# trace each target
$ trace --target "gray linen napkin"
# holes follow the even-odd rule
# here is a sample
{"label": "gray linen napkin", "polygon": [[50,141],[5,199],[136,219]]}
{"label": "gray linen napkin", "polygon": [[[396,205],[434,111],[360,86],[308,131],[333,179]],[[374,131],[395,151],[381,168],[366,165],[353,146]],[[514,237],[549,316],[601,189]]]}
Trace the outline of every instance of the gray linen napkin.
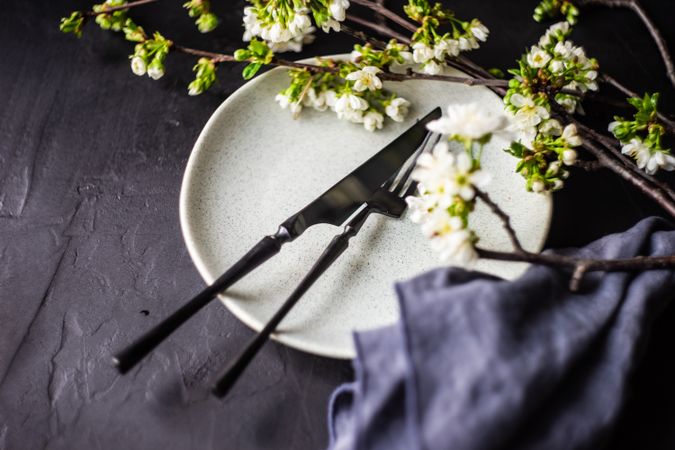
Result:
{"label": "gray linen napkin", "polygon": [[[568,291],[569,275],[546,267],[533,266],[519,279],[509,282],[484,274],[449,268],[435,270],[396,286],[401,308],[401,320],[396,325],[354,335],[358,354],[354,363],[356,380],[337,389],[332,398],[329,415],[330,448],[335,450],[358,449],[452,450],[487,449],[564,449],[597,448],[604,443],[619,413],[632,369],[648,336],[651,322],[675,295],[675,272],[662,270],[639,273],[588,274],[577,294]],[[564,250],[559,253],[610,258],[675,254],[675,234],[664,220],[649,218],[621,234],[607,236],[579,250]]]}

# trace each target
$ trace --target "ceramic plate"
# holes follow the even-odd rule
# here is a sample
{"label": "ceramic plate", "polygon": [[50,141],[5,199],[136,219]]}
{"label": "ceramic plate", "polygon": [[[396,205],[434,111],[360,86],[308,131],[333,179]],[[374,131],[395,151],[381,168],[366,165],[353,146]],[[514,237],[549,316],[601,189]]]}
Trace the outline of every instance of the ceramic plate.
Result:
{"label": "ceramic plate", "polygon": [[[190,254],[205,282],[211,283],[264,235],[274,233],[280,223],[375,153],[436,106],[445,106],[451,103],[477,102],[487,110],[500,111],[502,106],[501,100],[487,88],[420,80],[389,84],[389,88],[411,101],[413,106],[405,123],[386,121],[384,129],[373,133],[366,131],[361,125],[338,121],[334,113],[305,110],[296,121],[289,112],[281,110],[274,100],[274,95],[289,83],[284,69],[274,69],[248,83],[228,98],[211,117],[196,143],[188,162],[180,198],[180,216],[183,235]],[[372,215],[368,222],[343,255],[312,288],[283,322],[274,339],[292,347],[316,354],[338,358],[351,358],[355,354],[352,331],[370,329],[393,323],[399,314],[393,287],[395,283],[441,265],[417,226],[406,219],[396,220]],[[284,246],[279,254],[232,287],[221,299],[236,317],[258,331],[307,271],[339,228],[322,224],[310,228],[296,241]],[[494,177],[487,192],[511,215],[515,229],[527,250],[540,250],[547,234],[552,208],[550,196],[526,193],[524,180],[514,172],[516,159],[502,151],[506,143],[496,139],[483,150],[483,165]],[[471,223],[486,248],[509,249],[509,241],[498,219],[480,205],[472,216]],[[525,264],[480,261],[475,268],[509,279],[519,276],[526,268]]]}

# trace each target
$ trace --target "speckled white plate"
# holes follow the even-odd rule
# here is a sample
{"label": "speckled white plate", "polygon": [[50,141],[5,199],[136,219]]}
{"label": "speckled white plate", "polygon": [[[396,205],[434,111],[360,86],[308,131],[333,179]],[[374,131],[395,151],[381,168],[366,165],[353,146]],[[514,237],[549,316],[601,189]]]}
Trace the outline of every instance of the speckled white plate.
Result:
{"label": "speckled white plate", "polygon": [[[190,254],[205,282],[211,283],[263,236],[274,232],[280,223],[379,150],[431,109],[454,102],[478,102],[486,109],[501,110],[501,100],[487,88],[429,81],[411,81],[388,86],[414,105],[406,122],[399,125],[388,120],[383,130],[371,134],[360,125],[338,121],[333,113],[305,110],[298,120],[279,108],[273,96],[289,83],[284,69],[275,69],[249,82],[227,99],[211,117],[198,139],[188,162],[180,198],[180,217],[183,234]],[[394,323],[399,313],[392,284],[441,265],[416,226],[407,219],[396,220],[373,215],[342,257],[312,288],[284,321],[274,339],[301,350],[334,358],[352,358],[355,353],[351,332]],[[310,267],[339,228],[322,224],[310,228],[296,241],[284,246],[279,254],[232,287],[222,299],[229,310],[252,329],[259,330]],[[552,208],[550,196],[525,193],[522,178],[514,173],[515,159],[501,150],[507,143],[494,140],[484,150],[484,166],[494,177],[488,192],[511,215],[514,227],[527,250],[540,250],[547,235]],[[471,220],[484,248],[509,249],[509,241],[498,219],[480,205]],[[480,261],[476,268],[512,280],[526,269],[524,264]]]}

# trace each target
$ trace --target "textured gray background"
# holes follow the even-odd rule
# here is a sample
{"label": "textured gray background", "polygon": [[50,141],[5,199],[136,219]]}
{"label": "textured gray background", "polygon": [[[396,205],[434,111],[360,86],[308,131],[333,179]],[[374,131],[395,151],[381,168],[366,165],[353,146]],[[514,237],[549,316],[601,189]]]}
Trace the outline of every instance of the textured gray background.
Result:
{"label": "textured gray background", "polygon": [[[90,3],[81,1],[0,1],[0,449],[78,449],[82,448],[169,449],[317,449],[326,445],[325,414],[327,398],[334,387],[352,376],[348,363],[315,357],[273,343],[267,346],[229,397],[222,402],[211,397],[206,389],[215,374],[252,333],[216,303],[195,318],[129,376],[119,377],[110,365],[110,354],[169,312],[203,285],[183,245],[178,224],[178,194],[184,167],[195,139],[213,110],[242,83],[239,65],[224,65],[219,70],[220,82],[211,92],[194,99],[185,95],[193,59],[181,55],[169,56],[167,76],[157,82],[133,76],[128,67],[129,43],[90,24],[81,40],[58,33],[58,17]],[[655,325],[655,335],[635,376],[634,389],[610,448],[674,448],[675,404],[673,353],[675,308],[670,307]],[[547,246],[577,245],[628,226],[656,210],[647,201],[610,175],[576,174],[568,189],[557,195],[554,224]],[[608,71],[637,89],[660,89],[666,92],[663,104],[673,107],[673,91],[668,88],[657,53],[637,19],[624,11],[588,10],[573,37],[599,58]],[[493,38],[475,58],[486,65],[508,67],[526,45],[535,41],[545,26],[535,25],[529,17],[535,2],[464,1],[448,2],[466,17],[480,16],[493,32]],[[158,29],[182,44],[230,52],[239,46],[242,1],[214,1],[223,23],[208,39],[199,35],[176,1],[140,8],[133,14],[147,30]],[[674,48],[673,2],[653,0],[645,2]],[[332,34],[309,48],[312,53],[325,54],[348,50],[350,39]]]}

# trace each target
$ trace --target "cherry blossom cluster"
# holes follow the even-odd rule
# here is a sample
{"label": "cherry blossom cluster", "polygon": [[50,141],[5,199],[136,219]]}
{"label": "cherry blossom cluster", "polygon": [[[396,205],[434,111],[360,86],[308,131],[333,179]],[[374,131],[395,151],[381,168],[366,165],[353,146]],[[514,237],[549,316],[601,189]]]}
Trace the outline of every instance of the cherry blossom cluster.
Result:
{"label": "cherry blossom cluster", "polygon": [[277,53],[289,51],[299,52],[304,44],[311,43],[314,38],[312,33],[316,30],[312,25],[312,19],[325,33],[331,30],[340,31],[340,22],[345,21],[346,11],[349,6],[349,0],[248,0],[251,5],[244,9],[244,41],[248,41],[255,37],[265,40],[273,51]]}
{"label": "cherry blossom cluster", "polygon": [[305,106],[320,111],[332,110],[339,119],[361,124],[369,131],[374,131],[383,127],[385,117],[400,123],[406,117],[410,103],[405,99],[384,89],[382,80],[379,75],[393,64],[402,62],[402,57],[397,46],[393,42],[391,47],[384,50],[375,50],[368,46],[355,45],[351,61],[328,59],[318,59],[318,65],[332,69],[325,72],[313,73],[304,69],[294,69],[288,71],[291,81],[290,85],[276,96],[276,100],[283,109],[288,109],[296,117]]}
{"label": "cherry blossom cluster", "polygon": [[190,17],[196,18],[195,24],[200,32],[207,33],[215,29],[218,24],[218,18],[211,11],[210,0],[190,0],[183,4],[183,7],[187,9]]}
{"label": "cherry blossom cluster", "polygon": [[614,121],[609,124],[609,130],[622,143],[622,153],[626,154],[635,159],[637,166],[650,174],[654,174],[660,169],[671,171],[675,169],[675,159],[672,155],[670,150],[662,147],[662,137],[665,133],[665,129],[659,122],[657,114],[659,94],[647,94],[642,98],[629,98],[628,102],[637,110],[632,120],[627,120],[622,117],[616,116]]}
{"label": "cherry blossom cluster", "polygon": [[570,0],[542,0],[536,7],[533,14],[533,17],[538,23],[546,19],[553,19],[562,16],[571,25],[575,25],[578,19],[579,13],[579,9]]}
{"label": "cherry blossom cluster", "polygon": [[575,147],[581,146],[582,142],[573,123],[565,126],[551,116],[552,103],[570,113],[581,112],[580,95],[590,90],[597,90],[597,61],[587,58],[583,49],[572,44],[567,38],[571,30],[567,22],[561,22],[550,27],[535,46],[519,60],[519,68],[508,71],[514,76],[509,83],[509,88],[504,98],[506,110],[511,114],[513,120],[512,129],[519,134],[517,141],[512,143],[507,151],[521,160],[516,169],[526,180],[526,189],[541,192],[560,189],[569,174],[565,167],[574,164],[577,158]]}
{"label": "cherry blossom cluster", "polygon": [[[496,134],[509,134],[507,117],[503,115],[496,116],[486,113],[477,103],[452,105],[448,107],[445,116],[428,124],[428,130],[443,135],[444,139],[435,146],[432,152],[420,155],[412,177],[418,182],[417,195],[406,198],[410,211],[410,219],[414,222],[420,224],[422,232],[430,241],[431,247],[439,253],[440,258],[444,261],[460,265],[469,265],[477,259],[475,248],[478,238],[469,225],[469,217],[476,205],[476,190],[484,188],[490,181],[491,175],[480,168],[480,156],[483,146]],[[460,142],[462,146],[451,147],[450,141]]]}
{"label": "cherry blossom cluster", "polygon": [[464,21],[457,18],[452,11],[444,7],[439,3],[432,4],[427,0],[410,0],[404,9],[409,18],[421,24],[413,36],[411,44],[412,52],[411,58],[414,63],[419,64],[419,68],[422,72],[433,75],[441,73],[446,65],[446,58],[456,57],[463,51],[468,51],[479,48],[479,42],[485,42],[490,31],[478,20]]}

